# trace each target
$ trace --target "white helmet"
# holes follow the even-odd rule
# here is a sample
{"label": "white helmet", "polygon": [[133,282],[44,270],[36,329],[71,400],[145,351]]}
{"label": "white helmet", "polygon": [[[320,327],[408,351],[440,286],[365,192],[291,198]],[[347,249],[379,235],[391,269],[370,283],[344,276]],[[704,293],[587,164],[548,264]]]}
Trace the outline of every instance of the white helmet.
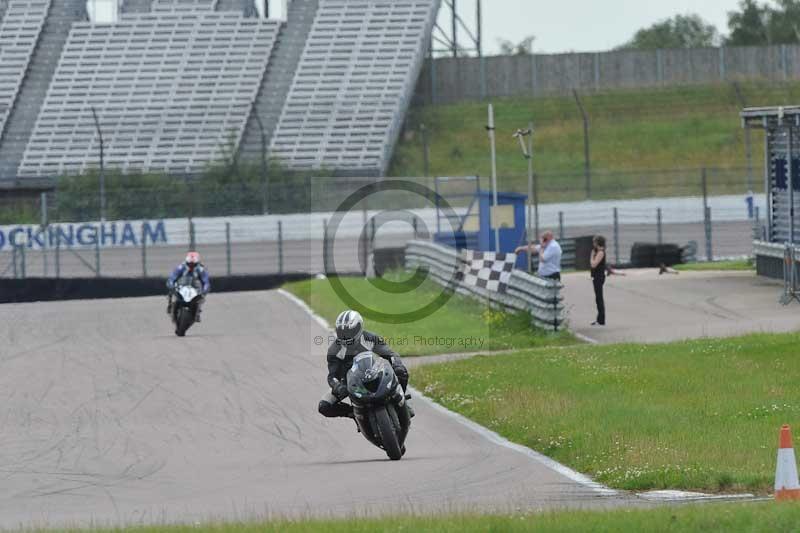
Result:
{"label": "white helmet", "polygon": [[337,339],[345,344],[353,344],[360,339],[363,332],[363,318],[357,311],[347,310],[339,314],[336,320],[335,326]]}

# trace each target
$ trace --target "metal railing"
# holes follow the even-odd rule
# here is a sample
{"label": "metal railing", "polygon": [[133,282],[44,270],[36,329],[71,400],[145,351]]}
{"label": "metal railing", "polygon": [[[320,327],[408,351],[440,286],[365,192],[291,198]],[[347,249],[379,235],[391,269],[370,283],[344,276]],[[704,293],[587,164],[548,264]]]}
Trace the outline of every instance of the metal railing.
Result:
{"label": "metal railing", "polygon": [[506,293],[492,291],[458,281],[456,274],[460,269],[462,252],[458,252],[454,249],[425,241],[414,240],[407,244],[405,255],[406,267],[410,269],[421,268],[427,270],[432,279],[447,289],[476,298],[492,306],[500,307],[512,311],[530,312],[532,324],[547,330],[558,331],[565,320],[565,310],[560,293],[561,283],[537,277],[515,269],[511,274]]}

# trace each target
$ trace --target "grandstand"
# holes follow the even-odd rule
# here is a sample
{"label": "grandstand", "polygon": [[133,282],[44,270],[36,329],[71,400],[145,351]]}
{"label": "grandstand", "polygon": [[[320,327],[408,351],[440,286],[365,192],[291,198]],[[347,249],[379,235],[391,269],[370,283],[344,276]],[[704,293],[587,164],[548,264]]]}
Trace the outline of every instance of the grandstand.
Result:
{"label": "grandstand", "polygon": [[0,184],[24,188],[52,185],[58,176],[85,172],[99,163],[100,141],[91,111],[95,109],[102,134],[106,167],[132,171],[154,171],[194,174],[227,156],[258,160],[265,145],[269,157],[292,169],[322,169],[338,174],[381,176],[386,171],[424,59],[439,0],[291,0],[284,21],[259,19],[252,0],[126,0],[120,4],[118,21],[108,24],[88,22],[84,0],[0,0],[0,125]]}
{"label": "grandstand", "polygon": [[58,57],[53,51],[61,49],[73,22],[85,18],[85,9],[80,0],[9,0],[0,25],[0,180],[16,177],[16,171],[38,111],[42,103]]}
{"label": "grandstand", "polygon": [[295,75],[271,144],[271,155],[294,168],[333,169],[353,174],[361,173],[383,175],[388,167],[396,140],[420,71],[437,10],[437,4],[428,0],[355,1],[341,0],[321,0],[319,9]]}

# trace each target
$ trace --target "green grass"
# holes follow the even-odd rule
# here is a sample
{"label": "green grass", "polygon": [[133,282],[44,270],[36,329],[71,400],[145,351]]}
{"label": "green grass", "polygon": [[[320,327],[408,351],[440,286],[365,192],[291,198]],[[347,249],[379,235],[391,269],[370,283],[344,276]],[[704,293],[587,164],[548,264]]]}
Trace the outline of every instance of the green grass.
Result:
{"label": "green grass", "polygon": [[678,489],[727,492],[750,491],[768,493],[773,482],[779,426],[789,422],[800,433],[800,360],[797,356],[800,334],[782,334],[652,345],[575,346],[543,349],[423,367],[414,371],[414,385],[437,401],[518,443],[539,451],[612,487],[631,490]]}
{"label": "green grass", "polygon": [[[448,533],[553,532],[648,532],[706,532],[710,531],[747,532],[767,531],[774,533],[797,531],[797,525],[800,521],[800,506],[792,504],[779,504],[772,502],[741,504],[713,504],[664,507],[653,509],[620,509],[608,511],[566,511],[506,516],[463,515],[440,517],[392,517],[377,519],[354,519],[270,522],[249,524],[237,523],[202,525],[135,527],[120,529],[93,529],[97,533],[124,531],[128,533],[279,533],[323,532],[327,533],[420,532]],[[74,532],[88,530],[60,530]]]}
{"label": "green grass", "polygon": [[[721,170],[709,173],[709,193],[744,193],[746,158],[744,135],[739,116],[741,106],[731,85],[714,85],[616,91],[582,95],[583,102],[590,117],[591,163],[593,171],[593,198],[617,198],[701,194],[699,169],[706,166]],[[584,199],[583,152],[583,126],[573,96],[540,98],[522,97],[495,100],[499,183],[501,190],[526,191],[527,164],[512,133],[532,120],[535,128],[534,165],[540,177],[540,193],[542,202]],[[430,176],[490,175],[489,144],[485,128],[487,120],[486,102],[471,102],[441,106],[424,106],[413,109],[407,121],[406,133],[398,145],[390,172],[394,176],[424,176],[422,139],[418,129],[424,122],[430,141]],[[797,104],[800,99],[800,83],[765,83],[742,84],[743,93],[749,106]],[[755,130],[751,134],[756,189],[762,180],[758,179],[763,160],[763,133]]]}
{"label": "green grass", "polygon": [[749,260],[733,260],[729,261],[705,262],[691,263],[676,265],[673,267],[679,271],[748,271],[755,270],[754,264]]}
{"label": "green grass", "polygon": [[[379,309],[382,313],[395,314],[406,313],[423,308],[442,294],[442,288],[430,282],[426,282],[416,290],[399,294],[390,294],[361,278],[339,278],[345,288],[358,302],[353,308],[364,315],[366,328],[385,337],[395,350],[402,355],[411,356],[572,344],[576,342],[568,333],[550,333],[531,327],[528,314],[510,314],[492,310],[472,299],[455,294],[445,305],[430,316],[402,324],[394,324],[374,319],[368,309]],[[348,307],[334,291],[329,280],[315,280],[287,284],[285,288],[302,299],[319,314],[332,324],[339,313]],[[398,281],[400,275],[392,275],[388,279]]]}

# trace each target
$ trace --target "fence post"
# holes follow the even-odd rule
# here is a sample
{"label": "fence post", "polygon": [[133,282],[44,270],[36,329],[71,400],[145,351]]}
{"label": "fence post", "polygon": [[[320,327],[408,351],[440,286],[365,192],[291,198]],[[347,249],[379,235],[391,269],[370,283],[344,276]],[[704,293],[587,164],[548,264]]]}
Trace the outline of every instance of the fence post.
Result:
{"label": "fence post", "polygon": [[12,248],[12,255],[13,273],[14,279],[18,279],[19,275],[18,270],[18,245],[14,244]]}
{"label": "fence post", "polygon": [[713,261],[712,233],[711,207],[706,207],[705,210],[704,223],[705,227],[706,247],[706,255],[709,262]]}
{"label": "fence post", "polygon": [[279,219],[278,224],[278,269],[280,274],[284,273],[283,272],[283,240],[282,227],[282,223]]}
{"label": "fence post", "polygon": [[656,64],[657,78],[659,85],[664,85],[664,78],[663,51],[660,49],[656,49]]}
{"label": "fence post", "polygon": [[583,125],[584,147],[584,161],[585,189],[586,199],[591,199],[591,171],[590,148],[589,125],[589,120],[588,115],[579,97],[577,90],[573,89],[573,95],[582,117]]}
{"label": "fence post", "polygon": [[26,248],[24,245],[20,247],[20,262],[21,278],[26,280]]}
{"label": "fence post", "polygon": [[558,213],[559,225],[559,240],[563,240],[564,238],[564,215],[563,211],[559,211]]}
{"label": "fence post", "polygon": [[190,239],[189,246],[190,250],[194,250],[196,248],[195,229],[194,223],[191,218],[188,219],[189,229],[189,241]]}
{"label": "fence post", "polygon": [[600,53],[595,53],[593,57],[594,79],[594,90],[599,92],[600,86]]}
{"label": "fence post", "polygon": [[60,240],[59,229],[60,228],[56,227],[56,235],[55,258],[55,278],[58,279],[60,278]]}
{"label": "fence post", "polygon": [[101,277],[101,272],[100,249],[100,235],[96,233],[95,246],[95,269],[96,277]]}
{"label": "fence post", "polygon": [[226,243],[226,268],[227,276],[231,276],[231,250],[230,227],[230,223],[226,221],[225,225]]}
{"label": "fence post", "polygon": [[615,261],[615,265],[620,265],[619,240],[619,227],[618,208],[614,207],[613,210],[613,233],[614,243]]}
{"label": "fence post", "polygon": [[708,200],[707,177],[707,170],[704,166],[701,171],[701,184],[703,203],[703,207],[704,213],[708,206]]}
{"label": "fence post", "polygon": [[40,210],[41,226],[44,233],[44,244],[41,250],[43,262],[43,273],[44,277],[48,277],[49,272],[48,257],[48,250],[50,233],[48,227],[47,198],[47,193],[42,192],[40,196]]}
{"label": "fence post", "polygon": [[327,276],[328,272],[328,220],[323,218],[323,271]]}
{"label": "fence post", "polygon": [[487,91],[487,86],[486,63],[486,58],[482,53],[479,58],[480,80],[480,95],[482,101],[486,100],[488,96]]}
{"label": "fence post", "polygon": [[428,134],[425,124],[424,123],[420,125],[420,133],[422,138],[423,150],[423,166],[424,176],[427,177],[430,175],[430,150]]}
{"label": "fence post", "polygon": [[663,243],[662,219],[662,210],[661,207],[657,208],[657,243],[662,246]]}
{"label": "fence post", "polygon": [[145,235],[145,224],[143,221],[141,228],[141,245],[142,267],[142,277],[147,279],[147,251]]}

